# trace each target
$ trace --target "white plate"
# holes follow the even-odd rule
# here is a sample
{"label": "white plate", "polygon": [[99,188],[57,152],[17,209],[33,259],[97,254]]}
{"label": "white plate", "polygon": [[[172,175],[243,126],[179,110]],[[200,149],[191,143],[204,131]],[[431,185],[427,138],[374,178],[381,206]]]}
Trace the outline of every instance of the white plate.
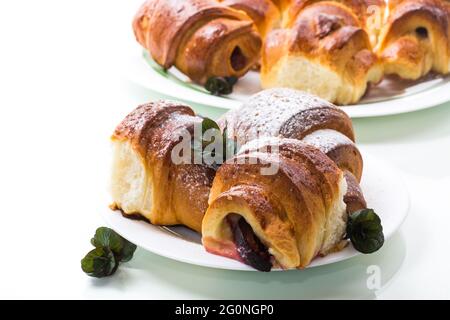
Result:
{"label": "white plate", "polygon": [[[166,72],[159,66],[145,53],[130,56],[124,71],[127,78],[133,82],[149,90],[177,99],[222,109],[232,109],[237,108],[253,94],[261,90],[258,72],[251,71],[240,80],[234,88],[234,92],[230,95],[225,97],[219,97],[211,95],[203,88],[190,82],[188,78],[173,67]],[[341,107],[352,118],[368,117],[390,115],[404,113],[428,108],[442,104],[450,100],[450,77],[444,77],[436,75],[431,75],[416,82],[387,79],[380,84],[371,88],[368,93],[357,105]]]}
{"label": "white plate", "polygon": [[[142,221],[131,220],[123,217],[119,212],[112,211],[106,207],[101,211],[104,218],[114,230],[137,245],[159,255],[183,262],[201,266],[224,269],[255,271],[254,269],[234,260],[207,253],[200,243],[200,236],[187,228],[179,226],[169,228],[154,226]],[[372,156],[368,156],[363,152],[365,160],[365,168],[361,186],[369,206],[375,209],[382,221],[386,242],[400,226],[406,217],[409,209],[409,197],[406,187],[396,172],[386,164]],[[343,251],[313,260],[309,267],[314,267],[333,263],[350,258],[359,254],[350,244]]]}

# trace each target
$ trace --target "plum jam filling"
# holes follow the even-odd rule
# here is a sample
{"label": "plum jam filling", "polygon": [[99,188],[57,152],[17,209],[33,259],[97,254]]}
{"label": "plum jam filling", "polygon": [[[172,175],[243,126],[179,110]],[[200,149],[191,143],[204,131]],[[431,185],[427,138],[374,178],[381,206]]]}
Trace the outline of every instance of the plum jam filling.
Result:
{"label": "plum jam filling", "polygon": [[422,27],[418,27],[417,29],[416,27],[416,33],[419,37],[423,39],[427,39],[428,37],[428,30],[426,28]]}
{"label": "plum jam filling", "polygon": [[240,48],[238,46],[234,48],[231,55],[230,60],[232,68],[236,71],[239,71],[245,68],[247,64],[247,59]]}
{"label": "plum jam filling", "polygon": [[244,218],[236,214],[230,214],[227,218],[232,230],[237,251],[243,262],[260,271],[268,272],[272,269],[271,257],[267,248],[254,233],[251,227]]}

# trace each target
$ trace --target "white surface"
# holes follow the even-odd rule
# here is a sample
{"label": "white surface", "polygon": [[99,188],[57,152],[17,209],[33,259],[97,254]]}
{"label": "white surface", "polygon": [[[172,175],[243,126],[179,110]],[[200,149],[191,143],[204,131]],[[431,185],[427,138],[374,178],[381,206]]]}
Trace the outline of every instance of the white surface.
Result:
{"label": "white surface", "polygon": [[[225,110],[239,108],[251,95],[261,91],[259,73],[252,71],[239,80],[234,88],[234,92],[230,95],[222,97],[213,96],[207,92],[200,86],[191,83],[187,77],[175,68],[169,69],[167,75],[156,71],[159,67],[155,65],[151,66],[148,61],[144,59],[141,47],[133,43],[134,50],[130,50],[129,55],[123,62],[123,72],[128,80],[149,90],[172,97]],[[352,118],[372,117],[405,113],[434,107],[450,100],[450,77],[444,77],[436,75],[414,82],[391,80],[386,80],[371,89],[369,94],[357,104],[341,108]]]}
{"label": "white surface", "polygon": [[[221,269],[251,271],[257,270],[234,260],[207,253],[200,244],[190,240],[196,240],[196,233],[182,227],[176,232],[185,238],[178,236],[145,222],[127,219],[123,217],[119,211],[113,212],[107,206],[103,206],[102,215],[105,220],[114,230],[140,247],[165,257],[195,265]],[[381,219],[386,242],[390,239],[400,226],[406,217],[409,209],[409,197],[407,189],[399,175],[388,165],[373,156],[369,156],[365,150],[361,149],[364,159],[365,168],[361,183],[364,194],[369,207],[374,209]],[[338,262],[351,258],[359,254],[350,244],[342,251],[314,259],[308,268],[321,266]],[[271,271],[279,271],[282,269],[274,269]]]}
{"label": "white surface", "polygon": [[[81,272],[79,263],[82,257],[91,247],[89,241],[97,227],[105,223],[99,213],[108,175],[109,136],[117,123],[137,104],[153,97],[141,88],[119,81],[117,62],[127,57],[127,39],[131,38],[130,19],[141,0],[120,1],[116,0],[28,1],[0,1],[0,132],[1,136],[0,177],[1,220],[0,237],[2,252],[0,267],[0,298],[136,298],[140,299],[295,298],[450,298],[450,240],[449,236],[450,212],[447,202],[450,190],[450,104],[422,111],[389,117],[354,120],[359,144],[372,154],[389,162],[403,175],[411,195],[411,211],[401,228],[378,253],[304,271],[263,274],[253,272],[225,271],[187,265],[138,249],[133,260],[121,266],[114,277],[100,280],[89,278]],[[367,289],[367,267],[377,264],[381,271],[381,290]],[[217,111],[208,111],[209,116],[217,115]]]}

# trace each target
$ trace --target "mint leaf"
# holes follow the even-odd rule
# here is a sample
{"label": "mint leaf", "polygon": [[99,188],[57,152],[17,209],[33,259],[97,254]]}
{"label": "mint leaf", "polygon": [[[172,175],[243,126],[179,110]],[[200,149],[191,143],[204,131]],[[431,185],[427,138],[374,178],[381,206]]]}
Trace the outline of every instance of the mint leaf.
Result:
{"label": "mint leaf", "polygon": [[220,95],[226,95],[232,93],[233,89],[233,85],[237,82],[234,78],[214,77],[210,77],[207,81],[205,85],[205,89],[211,93],[211,94],[219,96]]}
{"label": "mint leaf", "polygon": [[206,131],[210,130],[211,129],[215,129],[220,131],[220,129],[217,123],[213,120],[209,118],[205,117],[204,116],[202,123],[202,135],[204,135]]}
{"label": "mint leaf", "polygon": [[352,213],[349,217],[347,225],[347,237],[352,243],[355,249],[365,254],[372,253],[380,249],[384,243],[384,239],[383,228],[381,224],[381,220],[377,214],[375,213],[373,209],[364,209]]}
{"label": "mint leaf", "polygon": [[122,262],[126,262],[130,261],[133,257],[134,253],[137,248],[138,247],[134,244],[125,239],[124,238],[124,242],[123,247],[121,252],[120,261]]}
{"label": "mint leaf", "polygon": [[91,244],[95,247],[106,247],[113,251],[116,254],[120,254],[122,250],[123,246],[123,238],[119,235],[113,230],[109,228],[105,227],[99,227],[96,231],[94,238],[91,239]]}
{"label": "mint leaf", "polygon": [[117,261],[124,262],[130,261],[137,247],[136,245],[130,242],[118,234],[113,230],[109,228],[105,227],[101,227],[96,230],[95,237],[91,239],[91,244],[98,248],[99,247],[103,247],[107,248],[112,251]]}
{"label": "mint leaf", "polygon": [[97,247],[89,252],[81,261],[81,267],[84,272],[91,277],[95,277],[100,278],[112,275],[117,269],[119,262],[115,258],[113,253],[110,249],[102,247]]}

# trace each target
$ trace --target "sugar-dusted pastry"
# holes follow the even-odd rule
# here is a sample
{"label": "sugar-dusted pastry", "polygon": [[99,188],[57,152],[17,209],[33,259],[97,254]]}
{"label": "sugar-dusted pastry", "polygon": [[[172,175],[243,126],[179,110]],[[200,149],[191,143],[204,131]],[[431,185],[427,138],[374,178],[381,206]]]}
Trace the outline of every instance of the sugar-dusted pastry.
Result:
{"label": "sugar-dusted pastry", "polygon": [[211,190],[209,205],[202,227],[204,245],[207,251],[244,262],[263,271],[268,271],[273,265],[285,268],[301,268],[307,266],[314,257],[339,250],[346,244],[343,240],[347,215],[368,207],[359,184],[363,168],[362,156],[354,143],[354,134],[351,121],[345,113],[330,103],[306,93],[291,89],[273,89],[259,92],[240,108],[229,112],[219,120],[219,124],[226,133],[228,139],[236,141],[238,154],[219,168]]}
{"label": "sugar-dusted pastry", "polygon": [[207,201],[215,170],[205,164],[185,163],[175,164],[171,157],[172,150],[179,142],[185,131],[193,133],[194,126],[202,123],[202,118],[196,116],[190,107],[181,103],[166,101],[157,101],[140,106],[128,115],[116,129],[112,137],[113,147],[113,166],[111,186],[111,193],[113,201],[113,208],[121,210],[124,215],[132,217],[138,215],[157,225],[170,225],[181,224],[200,232],[202,219],[207,207]]}
{"label": "sugar-dusted pastry", "polygon": [[[263,91],[253,97],[240,108],[226,113],[217,124],[212,120],[197,116],[188,105],[171,101],[158,101],[139,106],[120,123],[113,135],[112,208],[120,210],[125,217],[139,217],[157,225],[184,225],[202,234],[202,242],[208,252],[241,261],[261,271],[269,271],[274,267],[289,269],[307,267],[313,259],[343,249],[351,241],[355,248],[364,253],[372,253],[380,248],[384,241],[380,219],[367,205],[360,184],[363,167],[361,154],[355,145],[352,123],[344,112],[325,100],[297,90],[278,88]],[[231,146],[235,151],[223,165],[223,150]],[[214,149],[208,142],[208,128],[214,130]],[[205,156],[218,156],[213,164]],[[226,145],[215,144],[226,140]]]}
{"label": "sugar-dusted pastry", "polygon": [[450,70],[450,12],[448,2],[441,0],[398,0],[390,2],[390,14],[386,25],[381,34],[378,48],[378,52],[384,64],[386,74],[395,74],[402,78],[416,80],[432,71],[443,74],[448,74]]}
{"label": "sugar-dusted pastry", "polygon": [[365,28],[369,35],[373,46],[376,44],[378,34],[382,26],[385,15],[386,3],[384,0],[291,0],[289,4],[284,11],[284,15],[282,24],[284,27],[288,27],[295,23],[296,18],[301,10],[302,10],[308,6],[318,2],[336,2],[342,4],[351,10],[360,22],[361,26]]}
{"label": "sugar-dusted pastry", "polygon": [[351,8],[339,2],[319,1],[306,6],[298,12],[284,28],[273,31],[266,37],[262,55],[261,81],[263,88],[280,87],[287,87],[303,90],[325,99],[342,105],[354,103],[360,100],[366,91],[368,84],[379,82],[383,75],[382,66],[373,52],[369,35]]}
{"label": "sugar-dusted pastry", "polygon": [[[363,159],[354,141],[355,137],[351,120],[346,113],[327,101],[298,90],[283,88],[278,88],[263,91],[253,96],[240,108],[226,113],[218,122],[222,130],[227,132],[228,139],[236,141],[237,147],[250,144],[260,138],[267,138],[280,137],[300,140],[319,149],[336,163],[344,172],[348,172],[346,176],[354,176],[349,183],[354,185],[353,181],[360,182],[363,170]],[[360,191],[361,199],[357,200],[360,204],[365,202]],[[353,188],[359,189],[359,185]]]}
{"label": "sugar-dusted pastry", "polygon": [[[202,232],[202,241],[207,251],[245,262],[262,271],[269,271],[273,265],[288,269],[306,267],[316,255],[324,255],[345,246],[344,237],[347,217],[345,204],[343,200],[347,187],[342,171],[321,151],[298,140],[292,139],[282,139],[277,142],[279,154],[251,150],[237,155],[219,168],[211,192],[208,209],[203,221]],[[260,172],[268,165],[278,166],[276,173],[264,175]]]}

